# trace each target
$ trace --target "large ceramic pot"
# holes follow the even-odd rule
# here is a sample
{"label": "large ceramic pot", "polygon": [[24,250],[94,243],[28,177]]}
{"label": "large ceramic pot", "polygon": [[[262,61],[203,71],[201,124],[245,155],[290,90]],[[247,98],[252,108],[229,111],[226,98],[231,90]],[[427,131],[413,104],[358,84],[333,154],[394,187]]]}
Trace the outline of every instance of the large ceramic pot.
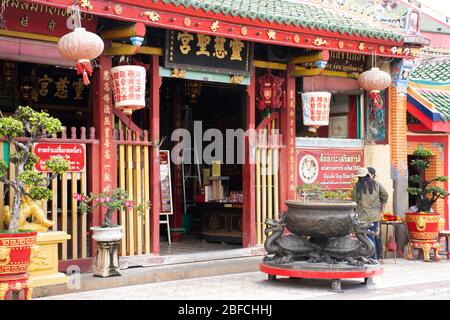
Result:
{"label": "large ceramic pot", "polygon": [[301,236],[310,236],[316,238],[324,238],[346,236],[352,232],[352,221],[355,217],[354,209],[358,206],[355,202],[347,201],[338,201],[334,200],[332,201],[311,202],[291,201],[285,201],[288,207],[287,218],[287,229],[292,233]]}
{"label": "large ceramic pot", "polygon": [[35,246],[37,232],[25,232],[21,233],[0,233],[0,277],[14,275],[27,274],[29,268],[31,255],[34,244]]}
{"label": "large ceramic pot", "polygon": [[123,236],[123,226],[118,226],[114,227],[92,227],[90,228],[93,232],[92,238],[98,242],[108,242],[121,240]]}
{"label": "large ceramic pot", "polygon": [[411,241],[420,242],[435,242],[438,240],[439,230],[439,224],[441,219],[439,214],[435,213],[406,213],[406,222],[409,236]]}

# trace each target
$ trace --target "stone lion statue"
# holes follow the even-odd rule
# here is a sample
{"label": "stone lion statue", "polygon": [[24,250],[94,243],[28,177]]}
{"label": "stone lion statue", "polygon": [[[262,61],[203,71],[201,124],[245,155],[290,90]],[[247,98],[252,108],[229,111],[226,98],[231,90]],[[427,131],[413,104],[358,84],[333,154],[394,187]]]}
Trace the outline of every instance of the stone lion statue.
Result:
{"label": "stone lion statue", "polygon": [[[46,213],[42,208],[42,200],[38,201],[34,201],[29,197],[24,195],[22,198],[22,203],[20,208],[19,229],[20,231],[27,230],[39,232],[44,232],[48,231],[48,228],[53,226],[54,222],[47,219]],[[5,206],[3,210],[4,223],[9,224],[11,217],[11,210],[9,206]]]}

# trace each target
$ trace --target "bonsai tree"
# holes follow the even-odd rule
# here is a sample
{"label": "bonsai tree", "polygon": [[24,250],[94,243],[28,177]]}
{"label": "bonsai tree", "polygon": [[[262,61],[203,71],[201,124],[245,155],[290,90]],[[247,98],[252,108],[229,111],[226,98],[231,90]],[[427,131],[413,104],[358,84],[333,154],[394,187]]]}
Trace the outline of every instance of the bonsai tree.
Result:
{"label": "bonsai tree", "polygon": [[[0,181],[6,184],[15,191],[11,217],[8,229],[9,232],[16,233],[19,227],[20,209],[23,195],[33,200],[46,200],[50,199],[52,194],[48,187],[52,180],[65,171],[69,169],[69,163],[61,157],[54,157],[46,162],[47,167],[51,173],[48,177],[39,172],[35,171],[34,168],[38,160],[37,156],[32,151],[33,144],[43,138],[46,138],[63,130],[60,120],[50,117],[46,112],[38,112],[28,107],[20,106],[13,116],[0,118],[0,137],[5,138],[7,142],[12,143],[15,152],[10,157],[10,162],[16,166],[14,168],[15,172],[14,179],[8,179],[7,175],[8,171],[8,165],[4,160],[0,160]],[[25,139],[16,139],[22,137]]]}
{"label": "bonsai tree", "polygon": [[82,194],[74,193],[73,198],[79,202],[78,206],[80,210],[83,214],[91,212],[96,208],[101,207],[106,208],[106,213],[102,226],[104,228],[116,227],[112,223],[112,218],[113,214],[122,209],[125,208],[129,210],[136,208],[139,214],[142,214],[145,208],[146,208],[146,204],[135,205],[134,201],[130,200],[127,192],[119,188],[118,188],[110,192],[107,192],[99,194],[90,193],[89,196]]}
{"label": "bonsai tree", "polygon": [[433,155],[431,151],[425,149],[420,145],[417,150],[415,150],[413,154],[417,159],[411,161],[411,165],[417,169],[418,174],[410,176],[409,179],[413,187],[408,188],[408,192],[416,197],[416,205],[418,209],[418,212],[424,212],[429,213],[433,204],[439,199],[445,199],[449,194],[446,190],[432,183],[449,181],[447,176],[438,176],[426,181],[425,171],[429,168],[430,164],[429,160]]}

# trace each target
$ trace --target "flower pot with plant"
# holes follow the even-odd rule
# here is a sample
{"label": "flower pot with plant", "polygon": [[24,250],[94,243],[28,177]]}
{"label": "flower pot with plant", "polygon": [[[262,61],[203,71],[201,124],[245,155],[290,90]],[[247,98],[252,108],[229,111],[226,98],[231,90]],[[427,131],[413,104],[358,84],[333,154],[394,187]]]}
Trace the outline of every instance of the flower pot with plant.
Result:
{"label": "flower pot with plant", "polygon": [[438,176],[428,179],[426,177],[426,171],[430,166],[430,160],[433,156],[432,152],[420,146],[413,153],[415,159],[411,161],[411,165],[417,170],[417,174],[409,177],[409,181],[412,186],[408,188],[408,192],[415,197],[415,201],[414,212],[410,212],[406,214],[406,221],[410,242],[409,247],[410,251],[409,256],[412,255],[411,248],[419,248],[423,250],[425,261],[430,261],[429,252],[432,248],[435,253],[435,260],[439,260],[438,250],[439,248],[438,238],[439,232],[439,226],[441,218],[439,213],[432,212],[432,206],[440,199],[445,199],[449,194],[446,190],[437,184],[449,181],[447,176]]}
{"label": "flower pot with plant", "polygon": [[98,208],[103,208],[107,210],[101,226],[94,226],[90,228],[93,233],[92,237],[97,243],[97,249],[95,261],[93,269],[94,276],[104,277],[121,276],[119,265],[118,256],[118,250],[120,242],[123,236],[123,226],[114,224],[113,217],[119,210],[135,211],[140,215],[147,208],[146,204],[137,205],[129,199],[127,192],[119,188],[112,191],[99,194],[92,193],[88,196],[83,194],[74,193],[74,197],[79,203],[79,208],[82,213],[89,213]]}
{"label": "flower pot with plant", "polygon": [[[45,214],[40,208],[39,201],[50,199],[52,194],[48,187],[52,180],[65,171],[69,170],[69,163],[61,157],[53,157],[45,163],[51,174],[45,177],[41,172],[35,172],[34,168],[38,159],[33,152],[33,144],[63,130],[60,120],[50,117],[46,112],[38,112],[28,107],[19,107],[13,116],[0,118],[0,137],[4,138],[14,148],[10,156],[10,161],[14,166],[14,175],[8,177],[9,167],[5,160],[0,160],[0,181],[6,185],[14,195],[12,208],[5,206],[3,212],[4,222],[8,225],[7,229],[0,231],[0,286],[0,300],[8,297],[12,287],[5,285],[11,277],[21,280],[17,288],[23,288],[28,291],[27,298],[31,298],[31,292],[27,286],[29,265],[33,247],[36,242],[36,234],[51,225],[53,223],[45,218]],[[27,218],[34,218],[38,223],[28,223]]]}

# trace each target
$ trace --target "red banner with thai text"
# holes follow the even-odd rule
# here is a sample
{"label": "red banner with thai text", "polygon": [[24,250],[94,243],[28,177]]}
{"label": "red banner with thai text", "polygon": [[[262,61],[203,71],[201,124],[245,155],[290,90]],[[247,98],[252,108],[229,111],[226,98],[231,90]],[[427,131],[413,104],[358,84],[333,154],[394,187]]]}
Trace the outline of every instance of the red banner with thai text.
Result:
{"label": "red banner with thai text", "polygon": [[73,143],[37,143],[33,145],[34,152],[39,159],[35,167],[36,170],[40,172],[49,172],[48,168],[46,168],[45,162],[50,159],[54,157],[62,157],[67,160],[70,164],[70,170],[67,172],[81,172],[85,171],[85,162],[86,157],[85,144]]}
{"label": "red banner with thai text", "polygon": [[[34,3],[17,0],[6,0],[4,4],[5,8],[4,17],[4,26],[6,30],[24,32],[50,36],[60,37],[72,31],[68,29],[67,24],[68,15],[65,8],[57,8]],[[81,24],[87,31],[96,32],[98,18],[90,13],[81,12]]]}
{"label": "red banner with thai text", "polygon": [[332,190],[339,189],[352,189],[352,180],[360,167],[364,166],[364,154],[363,150],[336,149],[332,150],[328,149],[309,149],[297,148],[297,176],[299,185],[306,184],[321,184],[324,188]]}

